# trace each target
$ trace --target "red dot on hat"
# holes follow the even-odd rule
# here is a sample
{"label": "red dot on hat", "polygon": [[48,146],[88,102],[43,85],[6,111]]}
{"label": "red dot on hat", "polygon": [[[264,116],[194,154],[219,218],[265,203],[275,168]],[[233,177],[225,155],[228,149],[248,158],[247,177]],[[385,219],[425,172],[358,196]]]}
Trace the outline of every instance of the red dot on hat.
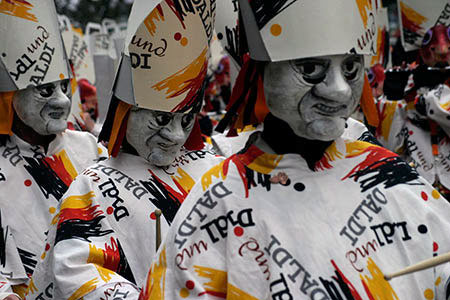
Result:
{"label": "red dot on hat", "polygon": [[110,215],[114,212],[114,208],[112,207],[108,207],[106,212],[108,212],[106,213]]}
{"label": "red dot on hat", "polygon": [[186,288],[191,290],[195,287],[195,283],[193,281],[189,280],[187,281],[186,282]]}
{"label": "red dot on hat", "polygon": [[156,215],[153,211],[150,215],[150,217],[152,220],[156,220]]}
{"label": "red dot on hat", "polygon": [[244,231],[242,227],[238,226],[234,228],[234,234],[239,237],[243,235]]}
{"label": "red dot on hat", "polygon": [[175,32],[174,39],[177,41],[179,41],[182,37],[181,33],[177,32],[176,34]]}
{"label": "red dot on hat", "polygon": [[423,199],[423,200],[427,201],[428,199],[428,195],[423,191],[422,190],[421,196]]}
{"label": "red dot on hat", "polygon": [[413,135],[414,132],[413,131],[409,131],[409,135]]}
{"label": "red dot on hat", "polygon": [[24,185],[28,187],[31,186],[32,182],[32,181],[28,179],[24,181]]}
{"label": "red dot on hat", "polygon": [[45,251],[48,251],[50,249],[50,245],[47,243],[45,247]]}
{"label": "red dot on hat", "polygon": [[437,243],[435,242],[433,242],[433,251],[438,251],[439,247]]}

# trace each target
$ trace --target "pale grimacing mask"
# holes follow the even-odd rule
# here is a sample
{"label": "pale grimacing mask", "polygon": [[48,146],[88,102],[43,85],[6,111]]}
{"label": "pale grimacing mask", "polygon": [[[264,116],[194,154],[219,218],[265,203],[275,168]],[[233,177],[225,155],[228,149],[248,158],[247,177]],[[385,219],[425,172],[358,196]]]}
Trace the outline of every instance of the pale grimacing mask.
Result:
{"label": "pale grimacing mask", "polygon": [[364,82],[364,64],[363,56],[347,54],[348,55],[335,55],[268,63],[264,72],[264,89],[267,105],[271,113],[276,117],[287,122],[296,135],[310,140],[331,141],[341,136],[345,128],[346,121],[356,108],[360,99]]}
{"label": "pale grimacing mask", "polygon": [[130,112],[127,125],[126,138],[128,142],[137,152],[139,156],[145,159],[153,165],[160,167],[165,167],[170,165],[174,160],[179,151],[186,141],[192,131],[195,119],[195,113],[171,113],[133,107]]}
{"label": "pale grimacing mask", "polygon": [[42,85],[36,87],[32,86],[16,92],[13,98],[13,107],[18,117],[28,126],[41,135],[57,134],[63,132],[67,127],[67,119],[70,113],[71,105],[71,90],[69,80],[64,80],[56,82]]}

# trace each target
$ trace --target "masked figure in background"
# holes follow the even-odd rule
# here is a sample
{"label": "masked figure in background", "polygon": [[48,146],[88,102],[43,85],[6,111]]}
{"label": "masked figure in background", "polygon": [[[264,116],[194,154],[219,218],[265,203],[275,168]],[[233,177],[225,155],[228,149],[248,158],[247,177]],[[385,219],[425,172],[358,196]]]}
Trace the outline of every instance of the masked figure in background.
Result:
{"label": "masked figure in background", "polygon": [[[434,295],[435,299],[444,299],[450,273],[444,268],[431,269],[388,281],[384,280],[383,273],[396,271],[411,264],[449,251],[450,207],[441,195],[394,153],[369,143],[342,137],[347,119],[356,107],[360,99],[371,95],[370,83],[365,79],[363,54],[368,54],[368,49],[361,49],[357,40],[367,30],[374,13],[370,6],[358,1],[337,2],[327,0],[309,1],[291,1],[283,5],[273,2],[240,0],[240,9],[252,60],[242,68],[249,86],[256,84],[255,99],[247,98],[241,103],[256,117],[263,117],[259,104],[267,107],[263,131],[249,147],[206,172],[201,182],[195,186],[183,204],[158,252],[148,276],[147,286],[142,293],[142,299],[368,299],[416,299],[418,295]],[[242,121],[238,115],[235,125]]]}
{"label": "masked figure in background", "polygon": [[81,116],[84,122],[85,126],[84,130],[92,133],[93,135],[98,136],[101,130],[101,124],[97,123],[98,115],[98,105],[97,90],[95,86],[89,83],[89,81],[85,79],[78,80],[78,86],[80,91],[80,95],[82,107],[82,114]]}
{"label": "masked figure in background", "polygon": [[[87,133],[66,130],[68,116],[70,112],[71,102],[70,72],[63,48],[57,22],[54,2],[49,0],[41,1],[13,2],[3,5],[0,11],[0,38],[1,42],[0,75],[0,200],[2,234],[0,271],[18,294],[22,296],[44,247],[44,242],[50,221],[54,218],[59,202],[73,180],[84,168],[98,161],[101,156],[106,156],[106,149],[98,145],[94,136]],[[45,42],[29,44],[38,37]]]}
{"label": "masked figure in background", "polygon": [[[108,141],[108,148],[111,158],[88,168],[75,180],[63,198],[56,216],[53,220],[42,261],[37,266],[26,299],[100,299],[105,296],[117,299],[137,299],[156,250],[155,209],[161,209],[161,231],[164,236],[183,200],[204,171],[223,160],[210,150],[204,148],[196,116],[200,110],[204,94],[203,82],[207,64],[208,40],[203,28],[199,14],[185,18],[186,29],[177,17],[178,11],[172,11],[168,1],[158,3],[141,0],[134,2],[128,27],[130,40],[137,39],[147,40],[155,44],[163,38],[170,42],[166,48],[174,51],[154,59],[151,70],[131,67],[134,60],[127,55],[123,56],[108,114],[100,135],[100,140]],[[157,94],[152,87],[167,79],[193,84],[188,90],[178,86],[171,92],[181,95],[176,98],[167,98],[166,89]],[[164,22],[155,21],[154,31],[147,30],[145,18],[156,14],[164,15]],[[146,49],[139,49],[130,42],[126,48],[131,56],[148,53]],[[178,32],[189,40],[189,45],[183,45],[172,37]],[[195,65],[187,77],[182,71]],[[122,89],[132,87],[133,92],[129,94]],[[173,64],[178,57],[182,57],[177,66]],[[140,84],[137,78],[145,79]],[[126,95],[135,95],[131,100]],[[198,61],[202,67],[197,68]]]}
{"label": "masked figure in background", "polygon": [[[450,5],[447,0],[433,1],[431,7],[417,0],[407,0],[400,3],[403,25],[403,39],[406,51],[418,50],[419,59],[417,67],[413,70],[392,70],[386,73],[386,77],[384,89],[386,96],[378,98],[377,106],[381,125],[376,129],[376,137],[387,148],[398,153],[408,162],[415,167],[420,174],[437,188],[446,198],[450,199],[450,90],[449,82],[450,76],[450,27],[440,24],[440,14]],[[426,17],[428,21],[422,25],[413,22],[419,20],[415,16]],[[409,83],[404,92],[409,77]]]}

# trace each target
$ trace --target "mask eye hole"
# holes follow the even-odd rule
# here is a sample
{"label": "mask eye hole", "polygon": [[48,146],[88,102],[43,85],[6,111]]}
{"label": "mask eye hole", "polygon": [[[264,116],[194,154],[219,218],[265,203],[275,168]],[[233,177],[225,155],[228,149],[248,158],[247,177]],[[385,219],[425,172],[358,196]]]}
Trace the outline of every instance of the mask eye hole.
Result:
{"label": "mask eye hole", "polygon": [[64,94],[68,94],[69,88],[69,81],[67,80],[65,80],[60,83],[61,89]]}
{"label": "mask eye hole", "polygon": [[159,126],[165,126],[169,124],[172,119],[171,115],[164,113],[160,113],[155,117],[156,121]]}
{"label": "mask eye hole", "polygon": [[46,85],[38,86],[37,89],[41,97],[42,96],[44,98],[48,98],[52,96],[54,92],[55,88],[56,87],[52,84],[48,84]]}
{"label": "mask eye hole", "polygon": [[193,123],[194,119],[194,114],[189,113],[187,114],[186,114],[182,117],[181,124],[183,128],[187,128]]}
{"label": "mask eye hole", "polygon": [[291,64],[296,72],[300,74],[305,82],[312,85],[317,84],[321,82],[325,79],[328,68],[328,64],[326,61],[312,60],[301,60],[297,61],[292,61]]}
{"label": "mask eye hole", "polygon": [[370,84],[372,84],[375,78],[375,76],[372,70],[373,69],[369,69],[367,73],[368,79]]}
{"label": "mask eye hole", "polygon": [[349,81],[352,81],[356,79],[362,68],[362,64],[360,59],[352,57],[343,62],[342,67],[344,77]]}
{"label": "mask eye hole", "polygon": [[422,42],[422,46],[425,46],[429,44],[430,43],[433,36],[432,30],[431,29],[427,31],[424,36]]}

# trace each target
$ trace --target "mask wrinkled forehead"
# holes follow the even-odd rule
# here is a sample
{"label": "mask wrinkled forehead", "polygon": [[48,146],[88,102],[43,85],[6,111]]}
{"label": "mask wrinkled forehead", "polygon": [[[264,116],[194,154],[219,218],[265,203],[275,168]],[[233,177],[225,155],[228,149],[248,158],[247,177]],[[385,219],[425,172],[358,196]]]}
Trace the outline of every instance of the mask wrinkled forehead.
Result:
{"label": "mask wrinkled forehead", "polygon": [[243,22],[245,26],[251,57],[256,60],[276,61],[309,57],[349,53],[364,54],[371,54],[371,43],[376,37],[376,20],[377,10],[381,7],[377,0],[351,0],[341,1],[319,0],[311,1],[289,0],[280,1],[246,0],[239,0]]}
{"label": "mask wrinkled forehead", "polygon": [[30,85],[34,86],[69,78],[70,73],[59,30],[54,1],[50,0],[9,0],[11,1],[0,1],[0,92],[24,89]]}
{"label": "mask wrinkled forehead", "polygon": [[209,44],[212,38],[215,13],[215,0],[192,1],[191,8],[177,0],[168,0],[158,1],[136,0],[133,5],[128,26],[124,52],[119,70],[116,76],[114,92],[119,98],[130,104],[145,108],[170,112],[187,112],[191,110],[195,102],[202,99],[203,85],[207,70],[209,51]]}

